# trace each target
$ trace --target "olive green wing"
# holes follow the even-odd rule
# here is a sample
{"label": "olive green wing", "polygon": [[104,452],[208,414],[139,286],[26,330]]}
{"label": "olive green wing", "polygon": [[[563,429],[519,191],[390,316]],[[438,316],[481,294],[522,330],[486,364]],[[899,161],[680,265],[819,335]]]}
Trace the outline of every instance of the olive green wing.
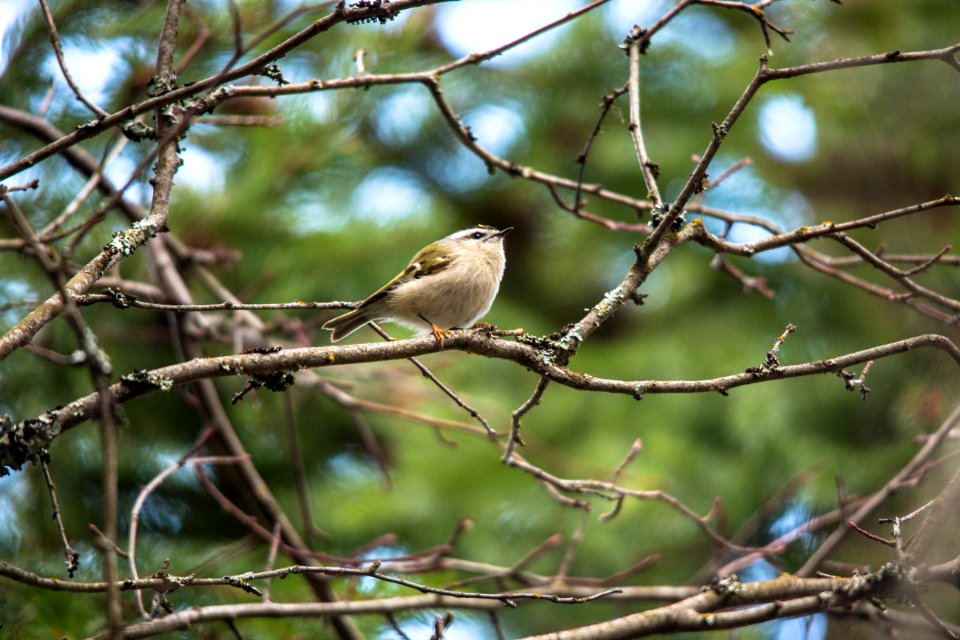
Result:
{"label": "olive green wing", "polygon": [[449,266],[453,261],[453,257],[442,247],[435,245],[429,245],[416,254],[406,268],[385,285],[372,294],[358,305],[357,310],[361,310],[384,297],[393,289],[406,282],[440,272]]}

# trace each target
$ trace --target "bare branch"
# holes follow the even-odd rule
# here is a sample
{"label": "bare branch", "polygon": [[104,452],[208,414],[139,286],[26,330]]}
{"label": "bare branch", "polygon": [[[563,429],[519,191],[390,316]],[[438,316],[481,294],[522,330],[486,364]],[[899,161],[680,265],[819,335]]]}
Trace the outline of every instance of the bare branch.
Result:
{"label": "bare branch", "polygon": [[[932,456],[953,428],[960,424],[960,406],[958,406],[909,462],[879,491],[858,508],[849,520],[855,523],[860,522],[891,496],[905,479],[911,475]],[[835,548],[845,536],[850,529],[844,525],[835,530],[817,549],[807,560],[797,573],[802,576],[810,575],[818,566]]]}
{"label": "bare branch", "polygon": [[108,116],[108,113],[86,98],[82,93],[72,77],[67,66],[63,53],[59,34],[52,14],[46,0],[40,0],[40,5],[49,30],[51,43],[53,47],[56,59],[66,82],[78,100],[83,103],[86,107],[100,118]]}
{"label": "bare branch", "polygon": [[662,201],[657,184],[657,175],[659,171],[659,167],[651,161],[647,153],[640,122],[640,92],[639,65],[640,47],[638,40],[643,31],[636,27],[627,39],[629,58],[629,79],[628,84],[630,99],[630,118],[629,127],[648,196],[656,210],[661,207]]}
{"label": "bare branch", "polygon": [[[495,339],[484,330],[455,330],[443,341],[446,351],[460,350],[519,363],[551,380],[576,389],[628,395],[640,399],[644,394],[723,392],[742,386],[767,381],[838,372],[851,366],[907,352],[919,348],[932,348],[944,351],[960,365],[960,351],[950,339],[934,334],[928,334],[822,360],[701,380],[640,380],[630,381],[606,379],[574,372],[556,363],[542,352],[526,344]],[[269,353],[253,353],[197,359],[131,375],[110,388],[115,402],[122,403],[145,394],[200,380],[231,375],[264,375],[278,371],[296,371],[306,368],[343,365],[413,357],[439,351],[435,341],[429,336],[393,342],[290,349]],[[0,466],[19,469],[26,459],[69,428],[98,415],[96,394],[75,400],[60,410],[53,410],[30,422],[32,437],[24,440],[20,426],[0,434]],[[13,454],[14,442],[19,453]]]}
{"label": "bare branch", "polygon": [[79,566],[78,562],[79,555],[70,544],[61,516],[58,498],[57,499],[56,489],[50,474],[47,461],[41,457],[40,461],[40,465],[50,497],[53,510],[53,518],[57,525],[58,530],[60,534],[65,557],[66,571],[69,578],[72,579]]}
{"label": "bare branch", "polygon": [[502,459],[503,464],[510,464],[514,449],[517,444],[524,444],[520,435],[521,419],[527,413],[535,406],[540,404],[543,394],[551,380],[541,376],[534,391],[528,400],[526,401],[512,413],[512,420],[511,429]]}
{"label": "bare branch", "polygon": [[[200,456],[181,460],[163,470],[144,486],[138,495],[131,510],[130,523],[128,534],[128,563],[133,580],[139,579],[136,563],[136,544],[139,520],[139,515],[147,499],[163,482],[166,478],[187,465],[222,464],[233,464],[245,458],[235,456]],[[144,618],[149,617],[144,605],[141,593],[138,589],[136,594],[139,611]]]}
{"label": "bare branch", "polygon": [[[428,379],[448,397],[456,403],[459,407],[463,409],[473,418],[479,422],[491,439],[495,439],[498,435],[490,426],[486,419],[475,409],[461,398],[451,389],[437,378],[428,368],[415,358],[407,358],[411,363],[415,365],[422,375]],[[389,341],[395,340],[390,336],[376,323],[370,323],[370,325],[380,336]]]}
{"label": "bare branch", "polygon": [[[632,638],[684,631],[692,632],[740,627],[774,619],[782,619],[834,609],[844,610],[853,602],[874,596],[910,592],[913,588],[908,581],[902,581],[895,567],[874,574],[849,578],[814,578],[800,579],[787,575],[768,582],[741,583],[735,579],[722,581],[703,593],[680,601],[674,604],[582,627],[559,632],[527,637],[526,640],[584,640],[599,638]],[[729,611],[720,611],[733,607],[742,607]]]}
{"label": "bare branch", "polygon": [[[337,10],[314,22],[308,27],[254,59],[224,74],[217,74],[125,108],[80,127],[73,132],[14,162],[0,168],[0,182],[81,141],[90,138],[111,127],[122,123],[135,117],[197,94],[222,84],[250,75],[256,75],[268,65],[282,57],[305,42],[339,24],[346,22],[355,22],[375,17],[381,10],[378,5],[358,5]],[[412,8],[440,3],[448,0],[394,0],[390,5],[390,11],[398,12]],[[164,49],[163,55],[167,59],[171,57],[173,49]],[[165,33],[170,34],[169,28]]]}

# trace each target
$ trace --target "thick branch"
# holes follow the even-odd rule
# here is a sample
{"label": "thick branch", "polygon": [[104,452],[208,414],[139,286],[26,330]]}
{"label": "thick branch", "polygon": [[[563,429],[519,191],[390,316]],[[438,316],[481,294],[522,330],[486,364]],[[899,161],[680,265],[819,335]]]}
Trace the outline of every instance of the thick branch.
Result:
{"label": "thick branch", "polygon": [[[899,592],[912,593],[915,584],[902,578],[899,567],[888,565],[875,574],[845,578],[800,579],[786,574],[772,581],[742,584],[734,579],[724,581],[703,593],[670,605],[583,627],[529,637],[525,640],[616,640],[683,631],[699,632],[747,626],[769,620],[782,619],[839,608],[844,609],[854,602],[877,596],[893,595]],[[758,605],[727,611],[722,610],[743,605]]]}
{"label": "thick branch", "polygon": [[[639,399],[645,394],[718,392],[724,393],[733,388],[767,381],[837,372],[850,366],[922,348],[935,348],[945,352],[960,366],[960,349],[948,338],[934,334],[923,335],[831,358],[800,364],[761,369],[755,368],[742,373],[701,380],[612,380],[575,372],[554,362],[554,352],[545,347],[535,348],[527,344],[497,339],[482,330],[457,330],[445,339],[443,345],[446,351],[458,350],[494,358],[511,360],[544,377],[576,389],[629,395]],[[122,403],[145,394],[204,379],[237,375],[260,376],[279,371],[298,371],[302,369],[401,359],[437,352],[439,347],[430,335],[418,338],[391,342],[291,349],[270,353],[252,353],[206,358],[199,358],[149,371],[140,371],[111,386],[110,391],[117,403]],[[0,465],[17,469],[27,460],[46,448],[60,433],[98,414],[97,394],[91,394],[34,419],[25,421],[0,433]]]}
{"label": "thick branch", "polygon": [[[425,595],[373,600],[362,600],[341,602],[289,603],[269,603],[218,605],[185,609],[155,620],[134,624],[123,629],[120,637],[127,639],[142,638],[189,629],[196,624],[217,621],[257,618],[328,618],[334,616],[397,613],[428,609],[445,609],[452,608],[480,610],[495,610],[501,608],[502,604],[494,600],[452,598],[444,596]],[[94,640],[104,640],[109,636],[101,635],[94,636]]]}

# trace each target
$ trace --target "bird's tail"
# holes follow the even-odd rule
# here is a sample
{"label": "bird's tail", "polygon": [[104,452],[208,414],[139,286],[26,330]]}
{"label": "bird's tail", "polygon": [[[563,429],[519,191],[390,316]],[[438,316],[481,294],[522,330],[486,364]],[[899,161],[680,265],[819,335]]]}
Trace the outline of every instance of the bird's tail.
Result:
{"label": "bird's tail", "polygon": [[331,337],[331,341],[335,342],[349,335],[367,323],[371,320],[366,314],[366,309],[356,309],[328,321],[321,328],[332,331]]}

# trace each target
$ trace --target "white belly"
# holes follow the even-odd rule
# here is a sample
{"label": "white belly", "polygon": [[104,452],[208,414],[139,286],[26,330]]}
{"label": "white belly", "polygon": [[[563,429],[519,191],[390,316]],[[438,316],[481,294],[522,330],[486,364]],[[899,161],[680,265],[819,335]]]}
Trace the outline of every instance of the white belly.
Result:
{"label": "white belly", "polygon": [[[455,277],[455,273],[444,273],[439,276],[434,275],[412,280],[399,286],[389,294],[384,315],[415,330],[427,331],[431,322],[443,329],[468,328],[482,318],[490,309],[498,291],[501,273],[491,272],[488,277]],[[448,269],[455,269],[458,265],[453,265]]]}

